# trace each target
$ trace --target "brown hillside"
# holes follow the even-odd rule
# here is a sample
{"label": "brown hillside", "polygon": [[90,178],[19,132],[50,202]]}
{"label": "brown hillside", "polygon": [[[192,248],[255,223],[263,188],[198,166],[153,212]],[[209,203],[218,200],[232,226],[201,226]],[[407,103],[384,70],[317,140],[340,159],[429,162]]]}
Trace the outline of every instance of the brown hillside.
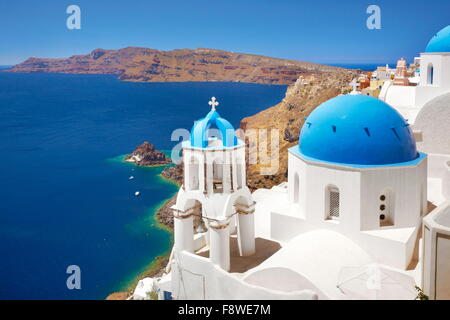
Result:
{"label": "brown hillside", "polygon": [[30,58],[7,71],[10,72],[39,72],[103,74],[117,74],[121,80],[132,81],[165,82],[196,81],[227,81],[272,84],[293,84],[299,76],[319,75],[325,73],[329,74],[340,73],[343,69],[311,63],[273,58],[257,55],[238,53],[212,49],[181,49],[170,51],[162,51],[146,48],[128,47],[123,49],[113,50],[97,49],[86,55],[77,55],[63,59]]}

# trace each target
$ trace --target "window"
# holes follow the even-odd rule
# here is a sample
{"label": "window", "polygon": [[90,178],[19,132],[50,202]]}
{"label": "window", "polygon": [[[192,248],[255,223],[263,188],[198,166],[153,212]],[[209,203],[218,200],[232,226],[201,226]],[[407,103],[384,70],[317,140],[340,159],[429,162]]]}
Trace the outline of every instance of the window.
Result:
{"label": "window", "polygon": [[434,69],[433,64],[430,63],[428,66],[427,71],[427,84],[429,85],[433,85],[434,83]]}
{"label": "window", "polygon": [[327,211],[326,215],[328,220],[338,220],[340,215],[340,193],[338,188],[334,186],[328,186],[326,192],[326,197],[327,205],[326,207]]}

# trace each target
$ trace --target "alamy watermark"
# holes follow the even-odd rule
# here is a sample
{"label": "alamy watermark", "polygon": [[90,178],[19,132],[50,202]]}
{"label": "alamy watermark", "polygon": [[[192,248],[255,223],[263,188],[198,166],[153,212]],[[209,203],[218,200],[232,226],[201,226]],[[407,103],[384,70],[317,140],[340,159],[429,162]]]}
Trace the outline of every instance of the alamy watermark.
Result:
{"label": "alamy watermark", "polygon": [[77,30],[81,29],[81,10],[79,6],[77,5],[71,5],[67,7],[66,12],[69,16],[66,21],[66,25],[69,30],[72,30],[77,29]]}
{"label": "alamy watermark", "polygon": [[[279,154],[280,156],[280,133],[278,129],[246,129],[248,130],[239,129],[236,131],[229,129],[226,133],[227,136],[233,136],[236,134],[237,138],[246,144],[247,154],[246,156],[248,165],[259,165],[259,170],[261,175],[274,175],[279,173],[280,163]],[[183,142],[191,140],[190,132],[186,129],[180,128],[173,131],[171,137],[171,141],[178,142],[171,151],[171,159],[175,164],[179,164],[183,161],[181,153]],[[221,138],[221,132],[217,129],[209,129],[207,133],[208,138],[213,137]],[[221,162],[223,164],[230,164],[231,158],[226,157],[225,153],[223,152]],[[206,158],[206,163],[213,160]],[[217,160],[217,156],[213,159]]]}
{"label": "alamy watermark", "polygon": [[377,5],[371,5],[367,8],[366,13],[371,15],[367,18],[366,25],[369,30],[380,30],[381,28],[381,8]]}
{"label": "alamy watermark", "polygon": [[71,275],[66,279],[66,285],[69,290],[73,290],[76,289],[80,290],[81,288],[81,270],[79,266],[77,265],[71,265],[67,267],[66,272],[66,273]]}

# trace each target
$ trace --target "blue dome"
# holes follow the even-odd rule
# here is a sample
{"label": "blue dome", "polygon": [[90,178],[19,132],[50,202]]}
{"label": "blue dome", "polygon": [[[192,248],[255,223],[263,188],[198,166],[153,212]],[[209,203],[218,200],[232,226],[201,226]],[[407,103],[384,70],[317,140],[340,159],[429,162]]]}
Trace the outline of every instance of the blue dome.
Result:
{"label": "blue dome", "polygon": [[447,26],[437,33],[429,42],[426,48],[425,52],[430,53],[446,52],[450,52],[450,26]]}
{"label": "blue dome", "polygon": [[207,148],[209,144],[211,134],[210,129],[216,129],[220,135],[221,143],[222,147],[232,147],[238,145],[238,140],[235,134],[235,130],[231,123],[225,119],[220,117],[219,113],[215,110],[211,110],[206,116],[206,117],[195,122],[195,123],[191,130],[190,142],[192,147],[203,148]]}
{"label": "blue dome", "polygon": [[313,160],[320,161],[353,165],[382,165],[402,163],[414,160],[419,157],[413,135],[409,125],[399,113],[387,104],[378,99],[364,95],[343,95],[332,99],[324,103],[315,109],[306,120],[300,133],[299,148],[299,154]]}

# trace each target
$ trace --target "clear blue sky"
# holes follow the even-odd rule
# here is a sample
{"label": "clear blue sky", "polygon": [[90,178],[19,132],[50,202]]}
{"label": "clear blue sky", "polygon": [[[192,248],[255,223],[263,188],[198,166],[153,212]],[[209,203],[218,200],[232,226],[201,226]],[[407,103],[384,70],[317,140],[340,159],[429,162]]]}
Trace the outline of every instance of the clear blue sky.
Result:
{"label": "clear blue sky", "polygon": [[[373,63],[392,62],[401,56],[410,59],[423,50],[431,37],[440,29],[450,24],[450,0],[444,0],[264,0],[157,0],[41,0],[37,1],[23,0],[1,0],[0,5],[0,65],[9,65],[17,63],[31,56],[54,58],[86,53],[96,48],[115,49],[128,46],[141,46],[164,50],[205,47],[307,61],[326,63]],[[81,30],[67,30],[66,25],[66,8],[72,4],[80,5],[82,17]],[[369,30],[366,26],[366,8],[373,3],[381,7],[382,30]]]}

